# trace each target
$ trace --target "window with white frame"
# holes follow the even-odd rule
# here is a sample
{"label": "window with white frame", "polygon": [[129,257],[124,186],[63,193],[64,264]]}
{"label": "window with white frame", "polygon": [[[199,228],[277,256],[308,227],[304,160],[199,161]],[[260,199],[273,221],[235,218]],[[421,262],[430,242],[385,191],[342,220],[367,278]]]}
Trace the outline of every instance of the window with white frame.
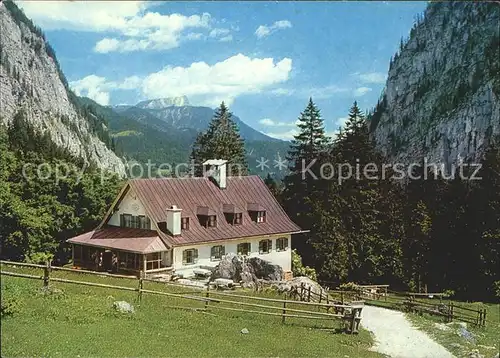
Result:
{"label": "window with white frame", "polygon": [[286,251],[288,248],[288,238],[284,237],[276,239],[276,251]]}
{"label": "window with white frame", "polygon": [[264,240],[259,241],[259,253],[262,254],[270,253],[272,250],[272,240],[268,239],[264,239]]}
{"label": "window with white frame", "polygon": [[135,216],[128,214],[122,214],[120,217],[120,226],[130,228],[151,229],[151,225],[150,220],[147,216],[140,215],[142,216]]}
{"label": "window with white frame", "polygon": [[249,242],[245,243],[241,243],[237,245],[237,253],[240,255],[248,255],[251,251],[251,243],[247,243]]}
{"label": "window with white frame", "polygon": [[221,260],[222,258],[225,254],[225,247],[222,245],[218,245],[216,246],[212,246],[211,249],[211,259],[212,261]]}
{"label": "window with white frame", "polygon": [[196,264],[198,260],[198,250],[196,249],[187,249],[183,251],[183,265]]}

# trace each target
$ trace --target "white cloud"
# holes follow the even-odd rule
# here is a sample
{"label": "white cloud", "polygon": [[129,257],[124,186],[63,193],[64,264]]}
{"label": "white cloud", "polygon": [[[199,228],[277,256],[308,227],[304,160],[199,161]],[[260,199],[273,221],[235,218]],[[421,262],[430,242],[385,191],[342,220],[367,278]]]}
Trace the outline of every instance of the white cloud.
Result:
{"label": "white cloud", "polygon": [[274,22],[271,26],[261,25],[256,29],[255,34],[258,38],[262,38],[265,37],[278,30],[281,29],[291,28],[292,26],[291,22],[287,20],[282,20]]}
{"label": "white cloud", "polygon": [[[232,38],[228,29],[211,29],[215,21],[208,13],[186,16],[176,13],[166,15],[148,10],[155,5],[151,2],[139,1],[94,1],[90,2],[76,1],[46,1],[42,2],[34,1],[22,1],[18,3],[30,18],[46,30],[65,29],[81,31],[114,33],[114,35],[105,37],[96,43],[94,50],[99,53],[106,53],[115,51],[124,52],[151,50],[168,50],[179,46],[182,41],[203,39],[209,37],[215,38],[221,41],[228,41]],[[196,33],[183,33],[190,29],[197,29]],[[206,30],[206,34],[199,33]]]}
{"label": "white cloud", "polygon": [[[107,103],[109,99],[109,92],[116,89],[140,91],[145,98],[154,98],[173,97],[187,95],[192,103],[214,107],[224,101],[229,105],[240,95],[251,93],[257,93],[269,86],[287,81],[292,67],[292,59],[286,58],[278,61],[271,58],[250,58],[241,54],[238,54],[220,62],[210,65],[204,62],[196,62],[187,67],[176,67],[168,66],[157,72],[149,74],[145,77],[132,76],[120,81],[107,81],[102,77],[91,75],[77,81],[71,82],[71,86],[79,95],[94,96]],[[105,92],[108,97],[105,101]]]}
{"label": "white cloud", "polygon": [[348,117],[341,117],[337,118],[334,122],[335,126],[338,127],[344,127],[345,124],[348,119]]}
{"label": "white cloud", "polygon": [[219,41],[222,42],[229,42],[233,40],[233,36],[232,35],[229,35],[219,38]]}
{"label": "white cloud", "polygon": [[293,137],[299,134],[299,133],[297,129],[293,129],[283,132],[271,132],[263,133],[271,137],[284,140],[291,140],[295,138]]}
{"label": "white cloud", "polygon": [[104,90],[108,85],[105,78],[94,75],[90,75],[77,81],[70,82],[71,87],[78,96],[85,96],[93,100],[102,105],[109,105],[110,96],[108,92]]}
{"label": "white cloud", "polygon": [[259,120],[259,123],[265,126],[276,127],[294,127],[296,126],[298,121],[294,122],[277,122],[271,119],[267,118],[262,118],[264,119]]}
{"label": "white cloud", "polygon": [[383,73],[377,72],[365,73],[361,73],[357,72],[352,75],[356,77],[361,81],[361,82],[371,84],[385,84],[387,76]]}
{"label": "white cloud", "polygon": [[337,86],[338,85],[327,85],[329,86],[305,88],[299,90],[284,88],[277,88],[270,91],[271,94],[278,96],[295,96],[303,98],[308,98],[312,96],[313,100],[320,99],[327,99],[339,94],[343,93],[347,93],[351,91],[349,88]]}
{"label": "white cloud", "polygon": [[256,93],[271,85],[287,81],[292,67],[292,59],[286,58],[276,62],[273,58],[250,58],[239,53],[221,62],[210,65],[204,62],[196,62],[187,67],[176,67],[168,66],[158,72],[151,74],[144,79],[142,86],[142,91],[146,97],[151,98],[169,97],[183,95],[196,98],[206,104],[217,105],[221,98],[228,102],[240,95],[246,93]]}
{"label": "white cloud", "polygon": [[104,38],[96,43],[94,50],[97,52],[101,53],[105,53],[115,51],[119,49],[120,43],[121,42],[116,39]]}
{"label": "white cloud", "polygon": [[354,96],[356,97],[360,97],[373,90],[371,89],[373,88],[365,87],[360,87],[356,89],[355,89],[353,93]]}

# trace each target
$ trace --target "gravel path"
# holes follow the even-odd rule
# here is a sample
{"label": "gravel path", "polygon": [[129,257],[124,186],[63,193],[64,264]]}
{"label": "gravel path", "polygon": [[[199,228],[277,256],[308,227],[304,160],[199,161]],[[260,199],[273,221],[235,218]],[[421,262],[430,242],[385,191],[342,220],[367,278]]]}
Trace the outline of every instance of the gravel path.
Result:
{"label": "gravel path", "polygon": [[366,329],[372,332],[375,337],[375,344],[372,350],[395,358],[453,358],[454,356],[442,346],[434,341],[425,333],[417,329],[411,325],[402,312],[395,311],[387,309],[365,305],[362,311],[361,325]]}

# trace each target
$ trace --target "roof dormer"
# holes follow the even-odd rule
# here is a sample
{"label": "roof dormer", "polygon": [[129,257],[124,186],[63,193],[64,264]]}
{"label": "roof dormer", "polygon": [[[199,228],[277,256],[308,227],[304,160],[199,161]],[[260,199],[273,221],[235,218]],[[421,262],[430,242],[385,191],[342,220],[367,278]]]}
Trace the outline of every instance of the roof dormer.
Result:
{"label": "roof dormer", "polygon": [[242,210],[233,204],[223,204],[223,212],[226,220],[229,224],[234,225],[239,225],[243,223],[243,210]]}
{"label": "roof dormer", "polygon": [[206,206],[198,206],[197,209],[197,216],[199,221],[201,225],[207,228],[210,227],[216,227],[217,225],[217,219],[216,212],[212,209]]}
{"label": "roof dormer", "polygon": [[252,220],[253,221],[257,223],[263,223],[267,221],[266,214],[266,209],[261,205],[257,203],[247,203],[247,209],[248,213]]}

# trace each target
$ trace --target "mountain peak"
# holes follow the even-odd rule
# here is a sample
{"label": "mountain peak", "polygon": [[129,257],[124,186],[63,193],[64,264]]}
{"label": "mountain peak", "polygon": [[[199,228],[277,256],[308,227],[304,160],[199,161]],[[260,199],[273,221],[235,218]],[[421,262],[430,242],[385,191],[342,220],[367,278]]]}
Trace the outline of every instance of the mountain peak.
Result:
{"label": "mountain peak", "polygon": [[174,107],[189,106],[190,104],[188,98],[185,96],[180,96],[178,97],[162,98],[150,100],[140,102],[135,106],[144,109],[161,109],[169,107]]}

